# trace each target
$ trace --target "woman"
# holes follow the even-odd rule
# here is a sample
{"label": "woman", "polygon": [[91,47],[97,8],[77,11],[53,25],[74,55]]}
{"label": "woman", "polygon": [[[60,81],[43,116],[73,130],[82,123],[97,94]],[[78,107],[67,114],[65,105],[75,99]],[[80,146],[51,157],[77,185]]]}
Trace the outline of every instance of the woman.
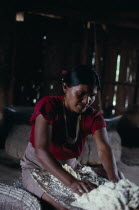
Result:
{"label": "woman", "polygon": [[34,181],[31,177],[30,172],[30,168],[42,168],[47,170],[67,186],[80,195],[93,189],[94,188],[89,182],[77,180],[63,169],[61,165],[66,163],[74,169],[78,163],[77,159],[81,154],[87,135],[92,133],[94,139],[96,144],[99,157],[110,181],[116,182],[120,179],[114,157],[108,142],[108,139],[106,129],[106,125],[101,114],[91,106],[95,100],[97,92],[100,88],[99,78],[96,72],[90,66],[82,65],[73,68],[69,71],[63,71],[62,76],[62,84],[64,96],[57,96],[43,97],[36,105],[30,121],[32,126],[30,141],[25,152],[23,159],[21,160],[23,184],[25,189],[49,203],[57,209],[65,210],[65,208],[61,206],[50,198]]}

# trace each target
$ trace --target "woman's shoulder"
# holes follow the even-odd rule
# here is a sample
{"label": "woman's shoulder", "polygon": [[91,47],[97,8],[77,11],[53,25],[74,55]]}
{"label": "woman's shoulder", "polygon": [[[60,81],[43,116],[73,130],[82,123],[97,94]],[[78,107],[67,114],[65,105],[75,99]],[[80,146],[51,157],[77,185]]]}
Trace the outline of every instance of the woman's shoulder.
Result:
{"label": "woman's shoulder", "polygon": [[90,107],[86,110],[85,115],[84,119],[83,117],[85,124],[91,128],[91,132],[94,133],[96,129],[97,130],[103,128],[101,127],[106,127],[106,124],[103,116],[99,110],[92,108],[94,107]]}
{"label": "woman's shoulder", "polygon": [[91,106],[90,107],[86,108],[88,109],[82,114],[86,116],[92,116],[90,117],[95,116],[102,113],[98,112],[100,111],[96,109]]}
{"label": "woman's shoulder", "polygon": [[35,121],[36,117],[40,114],[42,114],[46,120],[47,119],[52,125],[53,120],[54,122],[55,117],[57,114],[60,109],[61,111],[60,107],[62,107],[62,96],[45,96],[43,97],[36,103],[33,114],[30,120],[31,123]]}
{"label": "woman's shoulder", "polygon": [[86,120],[91,121],[89,120],[94,121],[95,119],[95,121],[99,120],[104,121],[104,118],[101,112],[98,110],[92,107],[89,107],[83,114],[84,117],[82,117]]}
{"label": "woman's shoulder", "polygon": [[60,104],[62,104],[63,98],[63,96],[45,96],[43,97],[38,101],[36,105],[44,105],[49,106],[47,105],[52,106],[56,106]]}

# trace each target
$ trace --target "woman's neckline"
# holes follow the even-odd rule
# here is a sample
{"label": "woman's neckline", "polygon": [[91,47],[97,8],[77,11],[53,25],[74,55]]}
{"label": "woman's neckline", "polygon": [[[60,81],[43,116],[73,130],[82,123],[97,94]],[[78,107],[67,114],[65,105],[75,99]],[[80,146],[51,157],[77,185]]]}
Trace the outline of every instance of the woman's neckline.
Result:
{"label": "woman's neckline", "polygon": [[[74,112],[72,112],[66,108],[65,104],[65,100],[63,100],[63,111],[65,123],[66,139],[67,142],[71,144],[77,143],[75,142],[77,141],[79,136],[80,128],[81,114],[78,114]],[[75,138],[73,138],[69,135],[68,128],[68,121],[67,121],[70,116],[71,120],[73,116],[75,118],[72,120],[76,120],[77,121],[76,128],[76,133]]]}

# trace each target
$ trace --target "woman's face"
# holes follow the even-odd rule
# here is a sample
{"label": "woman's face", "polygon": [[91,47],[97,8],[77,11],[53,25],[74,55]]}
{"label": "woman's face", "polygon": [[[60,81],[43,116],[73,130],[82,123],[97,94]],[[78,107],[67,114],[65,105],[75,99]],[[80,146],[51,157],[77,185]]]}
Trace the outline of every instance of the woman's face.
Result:
{"label": "woman's face", "polygon": [[97,93],[97,87],[91,87],[87,85],[79,85],[71,87],[68,87],[66,83],[63,83],[63,90],[65,94],[65,105],[68,110],[78,113],[83,113],[95,100]]}

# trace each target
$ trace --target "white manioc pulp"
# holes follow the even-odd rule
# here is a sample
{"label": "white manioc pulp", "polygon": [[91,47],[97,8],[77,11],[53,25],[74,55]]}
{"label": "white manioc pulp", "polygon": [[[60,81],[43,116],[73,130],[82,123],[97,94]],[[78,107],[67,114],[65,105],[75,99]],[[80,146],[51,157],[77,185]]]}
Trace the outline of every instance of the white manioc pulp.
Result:
{"label": "white manioc pulp", "polygon": [[72,203],[72,205],[88,210],[114,210],[129,210],[130,208],[135,209],[139,206],[139,187],[133,183],[126,179],[122,179],[117,183],[108,182],[103,185],[101,185],[96,189],[95,189],[88,193],[84,193],[82,196],[78,197],[76,201]]}
{"label": "white manioc pulp", "polygon": [[[136,209],[139,205],[139,187],[135,184],[126,179],[121,179],[118,183],[114,183],[109,181],[104,183],[104,185],[100,185],[95,189],[88,193],[84,193],[81,197],[76,194],[76,201],[72,202],[72,205],[86,210],[123,210]],[[64,168],[75,177],[80,179],[80,176],[70,167],[66,165],[65,164]],[[90,167],[85,168],[89,170]]]}
{"label": "white manioc pulp", "polygon": [[66,164],[64,166],[62,165],[64,169],[68,172],[73,176],[79,180],[81,180],[81,178],[79,174],[74,171],[71,167]]}

